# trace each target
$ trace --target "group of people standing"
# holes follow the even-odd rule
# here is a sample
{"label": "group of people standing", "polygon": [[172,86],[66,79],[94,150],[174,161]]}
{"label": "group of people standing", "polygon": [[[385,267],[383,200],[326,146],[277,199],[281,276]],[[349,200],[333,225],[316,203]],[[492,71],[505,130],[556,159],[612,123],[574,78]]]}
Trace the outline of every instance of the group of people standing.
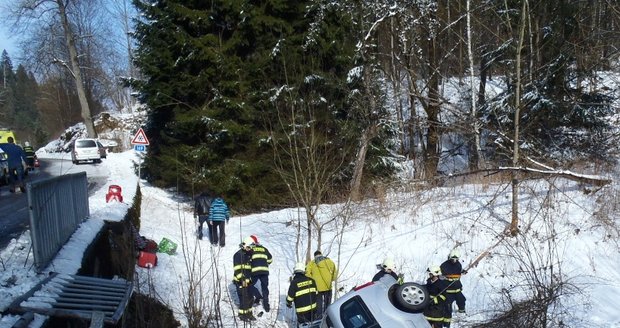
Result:
{"label": "group of people standing", "polygon": [[[287,293],[286,304],[288,308],[295,307],[298,324],[308,323],[320,319],[326,309],[332,303],[332,286],[338,277],[338,271],[334,262],[318,250],[314,254],[314,258],[306,264],[299,262],[295,264]],[[266,312],[270,312],[269,293],[269,265],[274,261],[268,249],[260,243],[257,236],[251,235],[239,243],[239,250],[233,255],[233,280],[239,301],[238,317],[246,323],[256,320],[252,312],[253,305],[261,305]],[[459,251],[455,249],[450,252],[448,259],[439,266],[432,266],[427,269],[428,277],[426,284],[431,300],[430,304],[424,311],[424,316],[433,328],[449,328],[452,321],[453,303],[457,302],[458,312],[464,313],[466,299],[462,292],[461,276],[468,272],[461,267]],[[225,247],[225,225],[229,220],[229,208],[221,196],[214,196],[206,191],[195,198],[194,215],[199,220],[198,238],[202,240],[204,223],[208,221],[208,237],[213,246]],[[385,275],[391,275],[399,283],[403,283],[403,276],[396,273],[393,259],[387,257],[379,267],[379,271],[373,276],[372,281],[378,281]]]}
{"label": "group of people standing", "polygon": [[449,328],[452,321],[453,303],[456,302],[459,313],[465,313],[465,307],[466,299],[462,292],[463,286],[459,278],[468,271],[463,269],[459,259],[460,257],[458,250],[452,250],[449,255],[448,259],[439,266],[432,266],[427,269],[428,275],[426,286],[431,298],[431,303],[424,313],[425,317],[433,328]]}
{"label": "group of people standing", "polygon": [[[314,254],[314,259],[306,264],[300,262],[295,264],[293,277],[291,277],[286,299],[286,304],[289,309],[294,305],[298,323],[300,324],[314,321],[320,318],[323,312],[332,301],[332,286],[336,279],[338,274],[335,263],[317,250]],[[269,266],[273,260],[268,248],[258,242],[258,236],[252,235],[243,240],[238,251],[233,255],[233,280],[239,300],[239,306],[238,315],[240,320],[247,322],[257,320],[252,312],[252,306],[261,304],[266,312],[270,312],[269,297]]]}
{"label": "group of people standing", "polygon": [[194,217],[198,219],[198,226],[197,233],[198,239],[202,240],[203,236],[203,226],[205,222],[207,222],[208,230],[208,238],[212,245],[223,247],[225,246],[225,226],[229,221],[230,215],[228,206],[220,194],[220,196],[215,196],[209,192],[203,192],[196,198],[194,208]]}

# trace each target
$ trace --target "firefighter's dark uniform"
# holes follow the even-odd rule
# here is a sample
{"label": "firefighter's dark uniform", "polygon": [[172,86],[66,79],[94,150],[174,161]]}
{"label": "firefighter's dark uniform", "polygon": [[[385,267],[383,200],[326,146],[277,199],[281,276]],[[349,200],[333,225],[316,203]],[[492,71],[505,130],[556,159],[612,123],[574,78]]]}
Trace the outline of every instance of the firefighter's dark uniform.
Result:
{"label": "firefighter's dark uniform", "polygon": [[426,287],[431,299],[429,306],[425,309],[423,313],[426,319],[431,325],[434,328],[439,328],[444,325],[445,313],[445,302],[446,298],[445,293],[445,289],[447,286],[447,281],[442,279],[438,279],[433,282],[430,277],[427,281]]}
{"label": "firefighter's dark uniform", "polygon": [[297,320],[299,324],[311,322],[317,319],[316,317],[317,303],[317,290],[315,281],[311,278],[307,277],[303,272],[295,272],[288,290],[286,302],[287,307],[291,307],[294,301],[295,309],[297,316]]}
{"label": "firefighter's dark uniform", "polygon": [[250,288],[252,286],[251,277],[251,271],[252,267],[251,265],[252,251],[244,249],[244,245],[242,244],[240,249],[233,256],[234,273],[233,282],[235,283],[236,289],[240,304],[238,313],[240,319],[244,321],[255,320],[255,319],[252,313],[252,300]]}
{"label": "firefighter's dark uniform", "polygon": [[[251,264],[252,266],[251,270],[252,274],[252,293],[256,301],[262,298],[263,307],[267,313],[270,309],[269,302],[269,291],[268,287],[269,283],[269,266],[272,262],[272,256],[267,248],[260,244],[255,244],[252,248],[252,259]],[[260,294],[256,287],[258,281],[260,280],[261,290]]]}
{"label": "firefighter's dark uniform", "polygon": [[445,303],[446,309],[444,323],[445,321],[444,327],[450,327],[452,319],[452,304],[455,300],[459,311],[464,312],[466,299],[462,292],[462,284],[460,280],[463,271],[461,263],[458,260],[454,261],[450,259],[441,264],[440,268],[448,283],[448,285],[445,293],[447,298]]}
{"label": "firefighter's dark uniform", "polygon": [[27,169],[34,168],[35,156],[35,152],[32,146],[24,146],[23,149],[25,153],[26,157],[25,161],[27,166]]}

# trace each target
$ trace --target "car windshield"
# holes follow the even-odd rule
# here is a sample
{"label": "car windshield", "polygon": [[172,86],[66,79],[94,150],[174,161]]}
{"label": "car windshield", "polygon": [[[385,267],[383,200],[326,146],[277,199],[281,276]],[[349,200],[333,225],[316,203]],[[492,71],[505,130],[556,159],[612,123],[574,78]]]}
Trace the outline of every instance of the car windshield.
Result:
{"label": "car windshield", "polygon": [[75,147],[78,148],[89,148],[98,147],[95,141],[93,140],[77,140],[75,144]]}
{"label": "car windshield", "polygon": [[379,328],[381,327],[373,316],[368,309],[366,305],[363,301],[360,296],[355,296],[343,304],[341,307],[340,316],[341,314],[341,321],[345,328]]}

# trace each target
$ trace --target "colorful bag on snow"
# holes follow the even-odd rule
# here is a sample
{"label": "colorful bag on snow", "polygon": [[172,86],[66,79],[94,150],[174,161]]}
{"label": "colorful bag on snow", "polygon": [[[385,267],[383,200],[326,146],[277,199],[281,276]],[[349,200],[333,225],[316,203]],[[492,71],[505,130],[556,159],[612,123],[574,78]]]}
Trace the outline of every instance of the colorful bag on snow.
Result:
{"label": "colorful bag on snow", "polygon": [[140,251],[138,259],[138,266],[146,268],[152,268],[156,266],[157,264],[157,256],[155,253],[151,253],[142,251]]}
{"label": "colorful bag on snow", "polygon": [[164,237],[160,243],[159,242],[158,252],[165,253],[170,255],[174,255],[176,253],[177,245],[177,244],[168,239]]}

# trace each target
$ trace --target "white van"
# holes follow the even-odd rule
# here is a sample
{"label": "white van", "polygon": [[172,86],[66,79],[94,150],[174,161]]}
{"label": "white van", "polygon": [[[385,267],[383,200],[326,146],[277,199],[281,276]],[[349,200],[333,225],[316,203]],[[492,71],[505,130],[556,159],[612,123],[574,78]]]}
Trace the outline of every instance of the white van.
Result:
{"label": "white van", "polygon": [[96,163],[101,163],[101,156],[97,140],[89,138],[81,138],[75,140],[73,144],[71,152],[72,160],[73,164],[78,164],[82,161],[92,161]]}

